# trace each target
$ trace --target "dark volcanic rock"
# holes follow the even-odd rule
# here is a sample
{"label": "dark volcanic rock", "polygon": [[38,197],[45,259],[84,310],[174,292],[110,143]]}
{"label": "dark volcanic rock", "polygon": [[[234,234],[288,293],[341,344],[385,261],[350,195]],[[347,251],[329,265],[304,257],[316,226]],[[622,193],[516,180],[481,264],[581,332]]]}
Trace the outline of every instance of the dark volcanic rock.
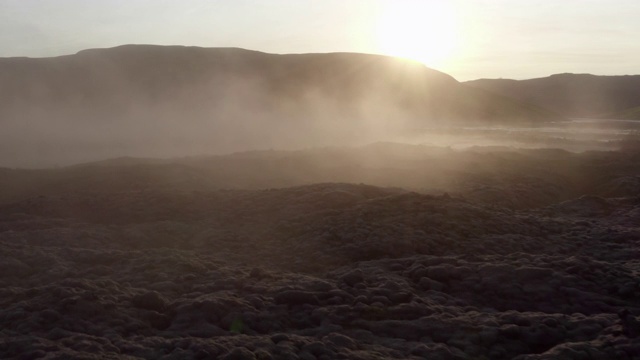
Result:
{"label": "dark volcanic rock", "polygon": [[153,310],[159,312],[163,312],[166,307],[166,302],[159,293],[155,291],[151,291],[143,294],[134,296],[131,300],[133,305],[136,307],[149,310]]}
{"label": "dark volcanic rock", "polygon": [[276,294],[274,297],[274,301],[278,304],[299,305],[306,304],[317,305],[319,301],[317,297],[313,293],[304,291],[291,290],[287,290]]}
{"label": "dark volcanic rock", "polygon": [[197,193],[186,191],[158,191],[70,195],[15,203],[0,208],[0,358],[297,359],[439,358],[444,359],[635,359],[640,348],[639,229],[635,217],[640,205],[637,198],[583,197],[540,208],[518,210],[453,196],[435,196],[400,190],[348,184],[317,184],[290,188],[253,191],[228,190]]}

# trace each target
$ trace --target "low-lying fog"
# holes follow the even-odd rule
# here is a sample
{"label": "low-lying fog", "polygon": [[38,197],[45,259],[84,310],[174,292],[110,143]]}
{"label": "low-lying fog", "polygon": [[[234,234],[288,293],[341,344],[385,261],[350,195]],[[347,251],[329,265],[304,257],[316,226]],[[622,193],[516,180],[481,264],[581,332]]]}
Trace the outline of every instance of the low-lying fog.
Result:
{"label": "low-lying fog", "polygon": [[[42,131],[34,132],[25,124],[23,129],[15,129],[9,138],[4,135],[0,147],[0,167],[27,168],[41,168],[63,166],[127,156],[131,157],[162,158],[226,154],[245,151],[266,150],[292,150],[338,146],[360,146],[377,142],[389,142],[448,147],[456,150],[479,146],[502,146],[518,148],[554,148],[577,152],[592,150],[616,150],[626,141],[639,138],[640,121],[604,119],[579,119],[528,126],[473,125],[435,126],[400,130],[391,126],[379,126],[379,118],[369,121],[343,121],[313,121],[307,122],[283,121],[270,124],[268,130],[262,126],[249,127],[238,124],[203,126],[190,120],[190,127],[179,127],[179,121],[159,123],[149,128],[124,123],[126,131],[116,131],[112,127],[98,124],[89,129],[75,133],[71,130],[56,127]],[[259,123],[265,123],[272,119],[255,119]]]}
{"label": "low-lying fog", "polygon": [[573,151],[604,150],[615,150],[619,148],[621,142],[627,141],[637,137],[640,130],[640,121],[634,120],[599,119],[573,119],[569,121],[546,122],[537,126],[522,127],[504,126],[473,126],[451,127],[433,127],[416,131],[414,135],[396,139],[400,141],[411,143],[425,143],[438,146],[444,146],[461,149],[477,146],[506,146],[518,148],[555,148]]}
{"label": "low-lying fog", "polygon": [[[565,120],[566,112],[550,112],[547,107],[504,96],[459,82],[452,77],[418,63],[377,55],[339,53],[325,54],[276,55],[239,49],[148,46],[129,45],[110,49],[96,49],[54,58],[3,58],[0,63],[0,167],[36,168],[62,166],[124,156],[166,158],[273,149],[288,150],[332,146],[356,146],[383,141],[461,148],[475,146],[549,147],[580,151],[591,149],[616,149],[619,141],[638,129],[638,123],[603,120]],[[585,101],[577,95],[563,94],[569,104],[581,104]]]}

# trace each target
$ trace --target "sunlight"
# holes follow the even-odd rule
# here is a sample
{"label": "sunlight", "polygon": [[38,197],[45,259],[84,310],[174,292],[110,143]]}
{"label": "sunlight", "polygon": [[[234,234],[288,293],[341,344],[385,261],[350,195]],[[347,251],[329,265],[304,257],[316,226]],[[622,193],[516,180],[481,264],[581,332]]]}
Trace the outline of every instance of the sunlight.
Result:
{"label": "sunlight", "polygon": [[384,0],[381,4],[381,9],[377,25],[377,39],[379,51],[385,54],[419,61],[428,66],[439,66],[445,63],[452,55],[457,45],[457,24],[455,10],[450,1],[444,0]]}

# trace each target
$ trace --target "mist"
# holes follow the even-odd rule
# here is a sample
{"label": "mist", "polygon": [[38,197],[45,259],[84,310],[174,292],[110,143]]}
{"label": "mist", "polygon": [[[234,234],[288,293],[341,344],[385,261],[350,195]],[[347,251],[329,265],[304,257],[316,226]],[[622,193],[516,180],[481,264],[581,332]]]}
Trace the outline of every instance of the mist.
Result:
{"label": "mist", "polygon": [[123,156],[164,158],[267,149],[289,150],[314,147],[360,145],[377,141],[396,141],[418,132],[428,135],[426,128],[443,124],[497,122],[527,124],[550,115],[540,109],[531,109],[478,90],[465,87],[449,76],[410,61],[371,55],[339,53],[333,54],[273,55],[238,49],[209,49],[182,47],[124,46],[120,48],[84,51],[74,55],[43,59],[12,58],[0,59],[0,94],[2,98],[2,124],[0,165],[8,167],[40,167],[61,166]]}

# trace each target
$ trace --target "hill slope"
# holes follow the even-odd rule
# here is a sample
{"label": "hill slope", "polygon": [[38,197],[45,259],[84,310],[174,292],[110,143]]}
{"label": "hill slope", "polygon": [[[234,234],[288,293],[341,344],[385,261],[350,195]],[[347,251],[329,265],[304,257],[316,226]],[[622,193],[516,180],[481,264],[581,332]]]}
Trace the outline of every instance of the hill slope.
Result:
{"label": "hill slope", "polygon": [[617,113],[621,113],[625,110],[640,106],[640,75],[628,76],[599,76],[587,74],[557,74],[548,77],[517,81],[505,79],[483,79],[465,82],[466,85],[490,91],[507,96],[542,107],[569,117],[607,117]]}
{"label": "hill slope", "polygon": [[640,120],[640,106],[635,107],[630,109],[626,109],[622,111],[614,113],[609,116],[612,118],[619,119],[636,120]]}
{"label": "hill slope", "polygon": [[450,76],[414,63],[383,56],[348,53],[277,55],[233,48],[203,48],[172,46],[127,45],[115,48],[87,50],[77,54],[52,58],[0,58],[0,120],[4,130],[0,140],[1,152],[9,155],[0,164],[34,162],[49,165],[128,155],[139,156],[175,156],[199,153],[222,152],[274,147],[291,148],[378,139],[382,136],[434,122],[467,121],[537,122],[554,116],[546,111],[460,84]]}

